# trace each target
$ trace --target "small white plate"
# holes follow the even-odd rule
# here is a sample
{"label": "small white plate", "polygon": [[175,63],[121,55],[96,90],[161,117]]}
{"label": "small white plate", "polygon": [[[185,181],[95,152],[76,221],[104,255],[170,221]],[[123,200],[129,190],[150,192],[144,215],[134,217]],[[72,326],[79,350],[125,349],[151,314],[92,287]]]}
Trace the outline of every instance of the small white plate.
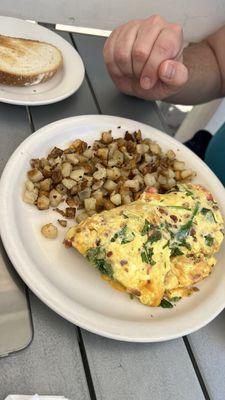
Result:
{"label": "small white plate", "polygon": [[56,221],[59,217],[54,211],[38,211],[35,207],[25,204],[22,200],[23,185],[29,165],[29,160],[34,157],[45,156],[53,146],[65,146],[76,138],[81,138],[91,144],[95,138],[99,138],[101,131],[111,129],[114,137],[120,137],[126,130],[133,131],[141,128],[144,137],[149,137],[157,141],[164,150],[169,149],[175,150],[179,158],[185,161],[187,166],[197,171],[198,175],[197,181],[209,188],[215,196],[225,218],[225,190],[211,170],[193,153],[183,145],[167,135],[149,126],[130,120],[117,117],[97,116],[82,116],[65,119],[51,124],[44,127],[25,140],[12,155],[3,173],[0,185],[0,231],[4,245],[11,260],[16,269],[28,286],[49,306],[58,313],[70,321],[86,329],[95,333],[120,340],[142,342],[162,341],[178,337],[194,331],[211,321],[225,307],[225,270],[224,266],[225,254],[225,241],[216,257],[218,262],[211,276],[199,284],[200,291],[190,297],[179,302],[173,309],[151,308],[143,305],[135,300],[131,301],[127,294],[116,291],[106,282],[102,280],[99,273],[80,255],[73,249],[65,249],[62,243],[66,230],[61,227],[59,238],[51,241],[44,238],[40,232],[40,228],[43,224]]}
{"label": "small white plate", "polygon": [[54,77],[48,81],[37,85],[22,87],[0,85],[0,101],[7,103],[21,105],[31,105],[33,106],[54,103],[64,99],[68,97],[78,90],[84,78],[84,66],[81,58],[76,49],[60,36],[50,30],[35,23],[28,22],[20,19],[0,16],[0,34],[9,36],[29,39],[42,41],[50,43],[54,45],[60,49],[62,53],[64,62],[63,69],[56,73]]}

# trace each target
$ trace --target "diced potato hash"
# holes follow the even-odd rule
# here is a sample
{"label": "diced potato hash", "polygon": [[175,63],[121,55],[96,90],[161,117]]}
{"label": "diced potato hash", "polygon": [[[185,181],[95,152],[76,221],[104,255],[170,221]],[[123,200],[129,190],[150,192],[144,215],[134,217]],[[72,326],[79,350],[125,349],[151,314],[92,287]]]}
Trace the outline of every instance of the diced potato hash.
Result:
{"label": "diced potato hash", "polygon": [[[176,155],[172,149],[164,153],[160,146],[150,139],[142,139],[141,130],[132,133],[126,132],[123,138],[114,139],[111,131],[102,132],[101,138],[93,143],[92,147],[79,138],[73,141],[69,147],[63,150],[55,146],[45,158],[30,160],[31,168],[28,172],[23,195],[23,199],[26,203],[35,205],[40,210],[45,210],[52,207],[66,218],[75,218],[78,222],[97,212],[110,209],[137,200],[148,186],[156,188],[160,194],[172,188],[179,182],[191,181],[196,172],[186,168],[184,162],[176,159]],[[60,209],[60,203],[65,207]]]}

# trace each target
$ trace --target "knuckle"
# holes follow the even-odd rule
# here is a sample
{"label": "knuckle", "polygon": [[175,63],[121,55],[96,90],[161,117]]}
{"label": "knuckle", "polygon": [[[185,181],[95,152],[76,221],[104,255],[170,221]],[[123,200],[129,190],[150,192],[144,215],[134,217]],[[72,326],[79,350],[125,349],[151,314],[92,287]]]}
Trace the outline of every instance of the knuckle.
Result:
{"label": "knuckle", "polygon": [[164,57],[170,57],[174,52],[174,43],[173,43],[169,41],[161,41],[158,43],[156,43],[156,49],[159,54]]}
{"label": "knuckle", "polygon": [[176,23],[171,25],[172,29],[178,33],[180,35],[182,35],[183,30],[181,25]]}
{"label": "knuckle", "polygon": [[134,47],[132,54],[133,58],[138,61],[146,61],[146,58],[147,60],[149,54],[148,53],[148,52],[145,48],[141,47]]}
{"label": "knuckle", "polygon": [[162,17],[160,15],[156,14],[154,16],[153,14],[150,18],[150,19],[153,24],[160,25],[163,23],[164,23],[164,21]]}
{"label": "knuckle", "polygon": [[129,57],[126,51],[122,48],[119,48],[115,50],[115,58],[116,62],[123,64],[127,63],[129,61]]}

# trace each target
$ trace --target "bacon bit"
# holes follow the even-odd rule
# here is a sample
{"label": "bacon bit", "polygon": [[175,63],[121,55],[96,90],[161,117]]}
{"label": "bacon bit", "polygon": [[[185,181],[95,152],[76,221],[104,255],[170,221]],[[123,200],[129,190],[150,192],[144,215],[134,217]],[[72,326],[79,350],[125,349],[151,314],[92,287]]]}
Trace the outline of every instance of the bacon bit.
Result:
{"label": "bacon bit", "polygon": [[200,274],[196,274],[192,276],[192,277],[195,282],[199,280],[201,277],[201,275]]}
{"label": "bacon bit", "polygon": [[207,194],[206,198],[207,198],[208,201],[213,201],[213,197],[211,193]]}
{"label": "bacon bit", "polygon": [[148,265],[147,270],[147,274],[149,275],[152,268],[152,266]]}
{"label": "bacon bit", "polygon": [[111,252],[110,250],[106,255],[108,256],[106,257],[111,257],[113,254],[112,250]]}
{"label": "bacon bit", "polygon": [[158,209],[161,214],[169,215],[168,214],[168,212],[164,209],[166,208],[159,207]]}
{"label": "bacon bit", "polygon": [[134,295],[139,297],[141,294],[141,292],[137,289],[129,289],[129,293],[133,294]]}
{"label": "bacon bit", "polygon": [[153,229],[149,231],[148,231],[147,235],[149,239],[155,232],[155,230]]}
{"label": "bacon bit", "polygon": [[157,193],[157,189],[154,187],[149,187],[146,189],[146,193],[152,194],[156,194]]}
{"label": "bacon bit", "polygon": [[170,215],[170,218],[175,222],[179,221],[178,220],[177,216],[175,215]]}
{"label": "bacon bit", "polygon": [[71,241],[69,241],[65,239],[63,242],[63,244],[64,244],[66,248],[68,248],[72,247],[72,245]]}
{"label": "bacon bit", "polygon": [[196,230],[193,228],[191,228],[190,233],[190,234],[193,238],[196,234]]}
{"label": "bacon bit", "polygon": [[127,260],[120,260],[121,267],[122,266],[123,266],[127,264],[128,263]]}

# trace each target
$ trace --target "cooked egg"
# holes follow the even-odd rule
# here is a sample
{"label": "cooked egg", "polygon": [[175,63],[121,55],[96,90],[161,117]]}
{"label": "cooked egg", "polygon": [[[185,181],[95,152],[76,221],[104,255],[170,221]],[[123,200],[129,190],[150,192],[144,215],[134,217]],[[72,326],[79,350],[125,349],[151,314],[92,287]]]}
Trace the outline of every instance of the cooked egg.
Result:
{"label": "cooked egg", "polygon": [[66,240],[92,263],[107,280],[116,283],[129,293],[137,297],[141,303],[151,306],[159,306],[165,299],[176,300],[189,295],[196,290],[195,284],[208,276],[216,262],[214,255],[219,249],[223,238],[223,220],[217,204],[210,193],[200,185],[187,184],[179,186],[165,194],[145,192],[136,202],[94,215],[72,228],[68,231]]}

